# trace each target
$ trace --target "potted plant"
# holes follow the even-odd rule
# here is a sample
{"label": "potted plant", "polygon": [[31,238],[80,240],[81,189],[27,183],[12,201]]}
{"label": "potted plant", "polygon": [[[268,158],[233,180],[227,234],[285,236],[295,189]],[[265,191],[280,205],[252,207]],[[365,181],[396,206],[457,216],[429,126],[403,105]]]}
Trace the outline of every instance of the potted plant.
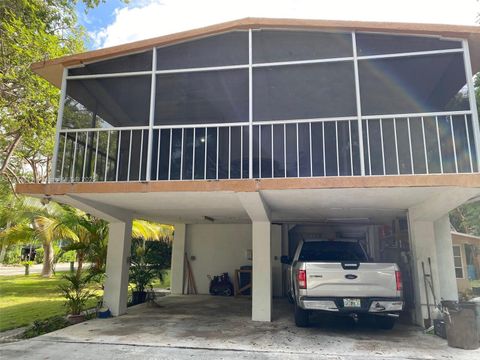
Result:
{"label": "potted plant", "polygon": [[147,262],[147,256],[148,248],[138,247],[135,251],[134,256],[132,256],[131,264],[129,274],[129,281],[133,284],[132,299],[132,305],[140,304],[145,302],[147,293],[146,288],[152,288],[152,281],[159,275],[157,267]]}
{"label": "potted plant", "polygon": [[67,309],[68,316],[67,318],[71,324],[75,324],[85,320],[85,314],[82,313],[85,309],[88,300],[96,297],[94,291],[88,287],[92,280],[90,275],[85,275],[82,273],[63,274],[62,279],[66,282],[58,286],[66,300],[65,305]]}

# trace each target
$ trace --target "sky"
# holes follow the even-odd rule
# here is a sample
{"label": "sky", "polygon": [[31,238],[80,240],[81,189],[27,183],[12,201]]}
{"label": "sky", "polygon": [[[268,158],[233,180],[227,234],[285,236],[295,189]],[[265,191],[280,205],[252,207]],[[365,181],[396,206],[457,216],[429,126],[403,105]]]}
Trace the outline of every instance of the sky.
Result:
{"label": "sky", "polygon": [[480,0],[350,0],[153,0],[131,0],[126,4],[120,0],[108,0],[96,8],[85,13],[82,3],[76,6],[80,24],[86,28],[91,40],[87,47],[91,49],[103,48],[152,37],[168,34],[246,17],[263,17],[375,21],[433,23],[475,25],[480,11]]}

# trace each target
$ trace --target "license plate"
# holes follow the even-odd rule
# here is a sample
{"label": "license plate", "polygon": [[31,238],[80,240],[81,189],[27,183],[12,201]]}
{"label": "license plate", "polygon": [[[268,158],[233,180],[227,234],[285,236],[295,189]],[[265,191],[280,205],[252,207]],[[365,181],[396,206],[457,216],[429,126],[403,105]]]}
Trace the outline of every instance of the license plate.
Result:
{"label": "license plate", "polygon": [[359,308],[361,307],[361,299],[351,298],[344,298],[343,301],[344,307]]}

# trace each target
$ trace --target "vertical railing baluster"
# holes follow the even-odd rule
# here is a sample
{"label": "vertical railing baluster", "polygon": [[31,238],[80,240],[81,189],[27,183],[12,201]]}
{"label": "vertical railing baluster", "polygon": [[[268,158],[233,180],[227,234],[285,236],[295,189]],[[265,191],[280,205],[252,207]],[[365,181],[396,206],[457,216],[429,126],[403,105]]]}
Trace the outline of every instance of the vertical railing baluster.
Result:
{"label": "vertical railing baluster", "polygon": [[119,130],[119,134],[118,143],[117,147],[118,147],[117,151],[116,168],[116,173],[115,178],[118,183],[119,168],[120,162],[121,140],[122,140],[122,132],[123,131]]}
{"label": "vertical railing baluster", "polygon": [[409,116],[407,119],[408,136],[410,153],[411,171],[412,174],[415,174],[413,156],[413,151],[411,135],[410,118]]}
{"label": "vertical railing baluster", "polygon": [[231,137],[231,126],[229,126],[228,129],[229,129],[228,136],[228,179],[232,178],[231,177],[231,161],[232,161],[231,157],[232,149],[231,151],[232,146]]}
{"label": "vertical railing baluster", "polygon": [[159,127],[158,132],[157,150],[157,160],[156,175],[156,179],[158,182],[159,178],[160,158],[161,144],[161,130]]}
{"label": "vertical railing baluster", "polygon": [[207,165],[207,159],[208,159],[207,155],[208,135],[208,129],[209,128],[205,127],[204,134],[204,178],[206,181]]}
{"label": "vertical railing baluster", "polygon": [[240,150],[240,178],[242,179],[244,178],[243,173],[243,161],[244,163],[243,154],[243,137],[244,127],[242,126],[240,126],[240,145],[241,143]]}
{"label": "vertical railing baluster", "polygon": [[110,141],[111,131],[108,130],[107,133],[107,144],[106,155],[105,168],[105,172],[104,181],[107,181],[108,168],[109,158],[109,153]]}
{"label": "vertical railing baluster", "polygon": [[[366,134],[367,146],[367,150],[369,165],[369,175],[372,175],[372,167],[371,152],[370,145],[369,126],[369,121],[370,120],[366,119]],[[363,124],[362,125],[363,127]]]}
{"label": "vertical railing baluster", "polygon": [[284,149],[284,176],[286,179],[287,175],[287,156],[286,143],[287,145],[286,136],[286,123],[284,123],[283,126],[283,131]]}
{"label": "vertical railing baluster", "polygon": [[442,175],[444,173],[443,162],[443,158],[441,150],[440,135],[439,131],[438,116],[435,116],[436,131],[437,137],[438,153],[439,151],[440,167]]}
{"label": "vertical railing baluster", "polygon": [[94,170],[93,175],[94,173],[93,180],[94,181],[96,181],[97,173],[96,173],[98,158],[98,149],[99,143],[100,131],[97,131],[96,134],[96,140],[95,157]]}
{"label": "vertical railing baluster", "polygon": [[323,167],[324,173],[323,171],[324,176],[327,176],[326,169],[326,152],[325,135],[325,123],[326,122],[322,121],[322,137],[323,155]]}
{"label": "vertical railing baluster", "polygon": [[470,137],[469,127],[468,126],[467,116],[465,113],[464,118],[465,125],[466,131],[467,143],[469,151],[469,158],[470,168],[470,172],[473,172],[473,154],[471,146]]}
{"label": "vertical railing baluster", "polygon": [[299,130],[298,123],[296,123],[296,150],[297,168],[297,177],[300,177],[300,166],[299,162],[300,158],[299,153]]}
{"label": "vertical railing baluster", "polygon": [[274,178],[274,139],[273,128],[273,124],[269,125],[271,126],[271,177]]}
{"label": "vertical railing baluster", "polygon": [[193,136],[192,157],[192,180],[196,179],[195,178],[195,165],[196,147],[196,128],[193,128]]}
{"label": "vertical railing baluster", "polygon": [[[66,149],[67,139],[68,133],[64,133],[64,145],[63,149],[62,162],[60,176],[60,182],[63,182],[63,175],[65,160]],[[54,175],[55,177],[55,174]]]}
{"label": "vertical railing baluster", "polygon": [[131,160],[132,142],[133,132],[134,131],[130,130],[129,148],[128,160],[127,177],[127,181],[131,180],[130,179],[130,174]]}
{"label": "vertical railing baluster", "polygon": [[310,155],[310,177],[313,177],[313,155],[312,134],[312,122],[309,122],[309,137]]}
{"label": "vertical railing baluster", "polygon": [[354,174],[353,163],[353,146],[352,135],[351,122],[352,121],[348,120],[349,128],[349,141],[350,147],[349,145],[350,154],[350,158],[351,176],[355,175]]}
{"label": "vertical railing baluster", "polygon": [[84,182],[87,157],[88,141],[89,137],[88,132],[85,132],[85,145],[84,154],[82,170],[82,182]]}
{"label": "vertical railing baluster", "polygon": [[258,125],[259,133],[258,139],[259,139],[258,153],[259,165],[259,178],[262,178],[262,155],[261,157],[262,151],[262,125]]}
{"label": "vertical railing baluster", "polygon": [[143,143],[144,131],[142,128],[141,132],[141,136],[140,151],[139,162],[139,166],[138,181],[140,181],[142,180],[141,177],[142,163],[143,151]]}
{"label": "vertical railing baluster", "polygon": [[396,118],[393,119],[394,129],[394,139],[395,147],[396,153],[395,151],[396,156],[397,168],[397,175],[400,175],[400,170],[399,157],[398,142],[397,137],[397,133]]}
{"label": "vertical railing baluster", "polygon": [[75,182],[74,178],[75,176],[76,158],[77,149],[78,135],[78,131],[76,131],[75,134],[74,150],[73,157],[71,173],[71,182]]}
{"label": "vertical railing baluster", "polygon": [[339,151],[338,126],[338,121],[335,121],[335,130],[336,148],[336,153],[337,159],[336,157],[337,172],[337,176],[340,176],[340,164],[339,160],[340,156]]}
{"label": "vertical railing baluster", "polygon": [[455,164],[455,168],[457,174],[458,172],[458,166],[456,150],[456,144],[454,131],[453,124],[453,118],[451,114],[450,116],[450,125],[452,138],[453,146],[454,158]]}
{"label": "vertical railing baluster", "polygon": [[426,170],[427,174],[429,174],[429,170],[428,155],[426,142],[425,129],[424,118],[423,116],[421,117],[422,131],[423,140],[424,150],[425,162],[426,166]]}
{"label": "vertical railing baluster", "polygon": [[[185,129],[183,128],[182,127],[181,133],[181,137],[180,156],[180,172],[179,179],[182,180],[183,180],[183,159],[184,147],[186,147],[186,145],[184,145],[184,137],[185,137],[184,133]],[[195,128],[193,128],[193,132],[195,132]],[[173,132],[173,129],[172,130]]]}
{"label": "vertical railing baluster", "polygon": [[170,134],[169,152],[168,173],[168,180],[171,180],[171,160],[173,144],[173,128],[171,128],[170,130],[169,128]]}
{"label": "vertical railing baluster", "polygon": [[216,178],[218,181],[219,177],[219,140],[220,136],[219,132],[219,128],[217,125],[216,148]]}
{"label": "vertical railing baluster", "polygon": [[379,119],[380,128],[381,140],[382,157],[383,171],[383,175],[386,175],[386,170],[384,145],[383,127],[383,119]]}

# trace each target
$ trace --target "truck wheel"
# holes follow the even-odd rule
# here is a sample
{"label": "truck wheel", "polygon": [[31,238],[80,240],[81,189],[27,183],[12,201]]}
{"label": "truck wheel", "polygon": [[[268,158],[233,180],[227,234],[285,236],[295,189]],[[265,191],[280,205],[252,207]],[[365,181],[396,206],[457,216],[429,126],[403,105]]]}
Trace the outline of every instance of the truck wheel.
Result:
{"label": "truck wheel", "polygon": [[376,319],[376,322],[380,329],[389,330],[393,329],[393,328],[395,324],[396,318],[390,317],[383,317],[378,316]]}
{"label": "truck wheel", "polygon": [[295,319],[295,323],[297,327],[308,327],[309,325],[309,314],[307,310],[302,309],[296,305],[295,306],[295,310],[294,315]]}

